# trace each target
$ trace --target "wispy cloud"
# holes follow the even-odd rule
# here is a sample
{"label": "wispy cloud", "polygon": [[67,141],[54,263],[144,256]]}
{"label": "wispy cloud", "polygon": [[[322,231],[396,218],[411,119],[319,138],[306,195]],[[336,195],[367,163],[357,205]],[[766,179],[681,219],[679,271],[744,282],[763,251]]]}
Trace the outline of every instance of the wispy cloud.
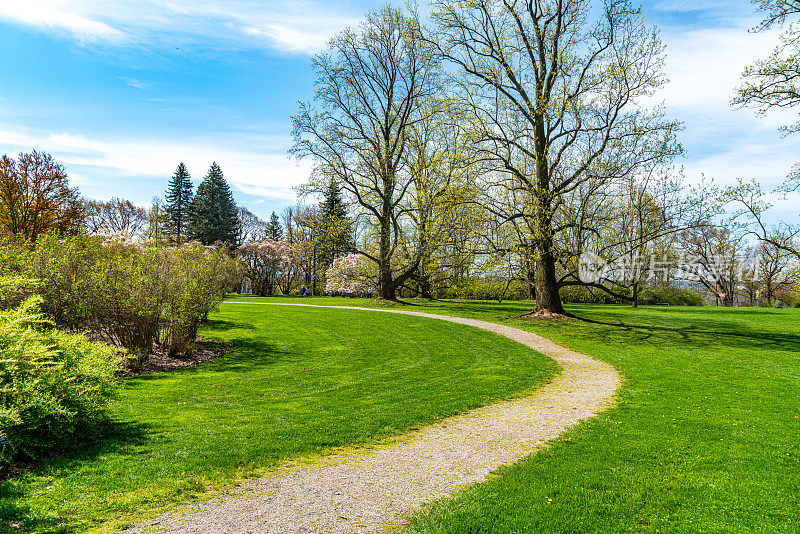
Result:
{"label": "wispy cloud", "polygon": [[137,79],[131,78],[120,78],[129,86],[138,89],[145,89],[149,87],[149,84]]}
{"label": "wispy cloud", "polygon": [[[724,184],[734,183],[737,177],[757,178],[768,188],[778,185],[784,178],[796,160],[800,160],[800,136],[782,138],[778,131],[779,125],[794,122],[797,118],[797,110],[781,110],[760,118],[751,109],[738,109],[730,105],[744,68],[758,58],[766,56],[776,43],[776,35],[770,32],[755,34],[747,32],[758,20],[757,14],[740,12],[738,19],[704,29],[671,27],[664,30],[663,37],[668,45],[667,74],[671,82],[653,98],[664,102],[670,115],[683,121],[685,125],[682,140],[687,153],[684,162],[689,180],[698,179],[702,173]],[[692,4],[679,1],[663,2],[665,8],[689,10]],[[710,6],[715,0],[698,1],[697,6]]]}
{"label": "wispy cloud", "polygon": [[81,42],[97,41],[120,42],[123,38],[123,32],[102,21],[72,11],[67,3],[55,1],[39,0],[28,0],[24,1],[16,1],[0,2],[0,18],[18,23],[66,34]]}
{"label": "wispy cloud", "polygon": [[319,50],[333,34],[358,20],[361,14],[342,12],[329,3],[315,0],[295,2],[284,0],[266,2],[255,0],[234,0],[221,4],[207,0],[108,0],[100,2],[93,0],[28,0],[0,2],[0,19],[68,36],[83,44],[102,42],[123,46],[145,45],[196,46],[207,48],[255,47],[276,49],[291,53],[311,54]]}
{"label": "wispy cloud", "polygon": [[72,178],[79,177],[77,185],[97,189],[95,180],[115,177],[119,184],[127,177],[127,184],[119,188],[129,191],[116,191],[116,195],[127,195],[143,185],[129,180],[161,178],[166,182],[180,160],[186,163],[195,180],[202,178],[212,161],[216,161],[222,168],[228,181],[237,189],[249,195],[264,197],[285,203],[294,201],[296,195],[293,188],[306,181],[310,173],[310,163],[296,164],[283,153],[237,148],[241,140],[237,137],[200,137],[178,142],[166,139],[133,140],[129,139],[100,139],[67,133],[52,134],[31,132],[20,133],[19,129],[0,126],[0,145],[12,152],[44,147],[66,166]]}

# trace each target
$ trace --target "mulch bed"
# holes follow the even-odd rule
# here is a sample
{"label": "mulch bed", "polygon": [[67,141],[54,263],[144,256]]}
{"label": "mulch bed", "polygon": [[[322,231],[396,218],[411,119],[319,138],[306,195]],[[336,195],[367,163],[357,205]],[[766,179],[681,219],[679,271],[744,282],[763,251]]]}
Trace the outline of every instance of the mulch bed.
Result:
{"label": "mulch bed", "polygon": [[570,318],[574,318],[574,316],[570,314],[561,314],[540,310],[527,313],[514,317],[516,318],[534,320],[546,319],[551,320],[561,320]]}
{"label": "mulch bed", "polygon": [[118,377],[125,377],[138,376],[161,372],[191,368],[200,364],[212,361],[230,350],[226,344],[212,339],[198,337],[194,349],[190,355],[174,357],[170,357],[166,351],[156,348],[149,356],[148,362],[144,366],[137,369],[130,368],[116,372]]}

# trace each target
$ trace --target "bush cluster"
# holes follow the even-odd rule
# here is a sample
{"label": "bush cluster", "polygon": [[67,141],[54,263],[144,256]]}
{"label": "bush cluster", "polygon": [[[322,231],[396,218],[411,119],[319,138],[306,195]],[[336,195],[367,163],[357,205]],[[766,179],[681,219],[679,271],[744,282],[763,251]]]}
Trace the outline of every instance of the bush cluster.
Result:
{"label": "bush cluster", "polygon": [[105,339],[128,350],[135,358],[135,363],[142,364],[157,343],[173,354],[190,352],[200,323],[219,303],[238,281],[239,266],[225,250],[192,243],[175,248],[147,242],[132,242],[123,238],[105,238],[83,235],[62,239],[51,235],[40,237],[33,246],[20,248],[19,266],[23,274],[38,281],[42,302],[42,311],[59,327],[72,331],[88,331],[100,334]]}
{"label": "bush cluster", "polygon": [[512,280],[510,283],[506,280],[490,278],[470,278],[437,290],[436,294],[437,298],[471,300],[494,300],[500,302],[504,300],[523,300],[529,298],[527,284],[520,280]]}
{"label": "bush cluster", "polygon": [[[639,304],[646,305],[664,304],[690,306],[701,306],[703,302],[702,297],[696,292],[688,289],[671,286],[658,286],[654,287],[645,287],[640,290],[638,298]],[[598,289],[580,286],[571,286],[562,289],[560,294],[564,302],[575,303],[608,304],[629,304],[630,301],[612,296],[606,292]],[[631,292],[625,288],[619,288],[614,291],[622,295],[631,296]]]}
{"label": "bush cluster", "polygon": [[69,334],[50,327],[38,310],[42,297],[32,297],[14,309],[0,312],[0,431],[1,445],[0,459],[6,461],[13,457],[35,457],[52,449],[67,446],[80,437],[89,435],[103,418],[105,405],[116,389],[115,371],[120,367],[117,351],[105,344],[89,342],[83,335]]}

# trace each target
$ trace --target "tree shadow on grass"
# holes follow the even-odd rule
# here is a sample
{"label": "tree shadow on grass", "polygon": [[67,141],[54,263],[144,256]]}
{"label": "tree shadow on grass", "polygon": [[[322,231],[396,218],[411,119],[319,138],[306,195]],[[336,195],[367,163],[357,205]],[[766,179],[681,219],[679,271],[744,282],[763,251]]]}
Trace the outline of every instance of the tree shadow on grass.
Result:
{"label": "tree shadow on grass", "polygon": [[102,456],[129,447],[141,446],[147,443],[152,432],[149,425],[138,422],[108,420],[92,435],[68,448],[58,450],[49,456],[38,459],[31,469],[14,478],[0,482],[0,534],[27,532],[70,534],[81,530],[74,525],[74,518],[55,516],[50,510],[44,515],[37,514],[21,502],[36,484],[27,484],[25,479],[36,479],[40,477],[58,479],[68,475],[88,462],[95,461]]}
{"label": "tree shadow on grass", "polygon": [[[130,377],[125,379],[126,386],[133,387],[150,382],[181,377],[194,377],[206,375],[210,373],[231,372],[246,372],[269,366],[279,362],[302,357],[301,355],[278,349],[276,345],[262,339],[237,338],[225,342],[230,351],[213,360],[196,366]],[[209,336],[215,332],[207,332]]]}
{"label": "tree shadow on grass", "polygon": [[274,344],[262,339],[235,339],[228,342],[231,351],[223,357],[215,360],[208,370],[219,371],[227,371],[246,372],[272,365],[282,361],[298,359],[308,356],[280,349]]}
{"label": "tree shadow on grass", "polygon": [[206,323],[202,325],[204,330],[208,330],[210,333],[217,332],[224,332],[232,330],[255,330],[256,326],[251,323],[240,322],[217,318],[215,319],[209,319]]}
{"label": "tree shadow on grass", "polygon": [[467,301],[461,302],[457,301],[432,299],[418,302],[399,301],[401,304],[444,313],[444,314],[482,317],[493,316],[501,320],[518,316],[523,313],[531,311],[535,308],[535,303],[528,301],[505,301],[499,305],[496,301]]}
{"label": "tree shadow on grass", "polygon": [[[698,347],[722,345],[733,348],[763,349],[796,353],[800,351],[800,334],[771,331],[766,329],[748,327],[740,321],[725,320],[728,317],[733,318],[733,312],[723,311],[720,318],[690,314],[685,317],[681,317],[675,313],[659,318],[660,321],[670,322],[669,326],[650,323],[638,324],[630,319],[635,317],[621,311],[603,310],[600,318],[593,318],[583,313],[574,317],[577,321],[606,328],[593,329],[585,334],[587,338],[598,339],[608,344],[642,343],[658,346],[677,346]],[[780,312],[742,310],[735,316],[774,315]]]}

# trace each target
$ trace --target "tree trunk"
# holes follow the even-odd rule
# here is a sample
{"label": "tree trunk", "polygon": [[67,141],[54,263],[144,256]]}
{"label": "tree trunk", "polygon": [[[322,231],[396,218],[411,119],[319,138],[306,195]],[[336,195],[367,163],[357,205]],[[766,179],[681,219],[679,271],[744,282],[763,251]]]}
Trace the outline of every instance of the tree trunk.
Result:
{"label": "tree trunk", "polygon": [[535,299],[537,312],[547,312],[557,314],[565,314],[561,301],[559,293],[559,288],[556,276],[555,259],[551,250],[540,250],[540,256],[536,261],[536,292]]}
{"label": "tree trunk", "polygon": [[638,308],[638,304],[639,286],[638,282],[633,284],[633,300],[632,307],[634,308]]}
{"label": "tree trunk", "polygon": [[536,291],[536,269],[534,263],[528,259],[527,264],[527,280],[529,295],[530,300],[535,301],[537,292]]}
{"label": "tree trunk", "polygon": [[[537,312],[544,312],[565,315],[559,293],[559,286],[556,274],[556,259],[554,255],[552,211],[551,206],[552,198],[550,188],[550,169],[547,157],[549,147],[545,130],[545,119],[543,114],[537,113],[534,119],[534,142],[536,146],[536,189],[534,193],[534,211],[536,219],[535,242],[538,255],[536,259],[536,292],[535,299]],[[542,95],[540,85],[537,89],[537,97]]]}
{"label": "tree trunk", "polygon": [[388,214],[386,219],[382,220],[381,224],[379,242],[379,292],[380,299],[396,301],[395,288],[392,275],[391,260],[389,252],[390,246],[390,231],[388,218]]}
{"label": "tree trunk", "polygon": [[420,273],[417,286],[418,292],[418,297],[425,299],[432,299],[432,286],[429,273]]}

